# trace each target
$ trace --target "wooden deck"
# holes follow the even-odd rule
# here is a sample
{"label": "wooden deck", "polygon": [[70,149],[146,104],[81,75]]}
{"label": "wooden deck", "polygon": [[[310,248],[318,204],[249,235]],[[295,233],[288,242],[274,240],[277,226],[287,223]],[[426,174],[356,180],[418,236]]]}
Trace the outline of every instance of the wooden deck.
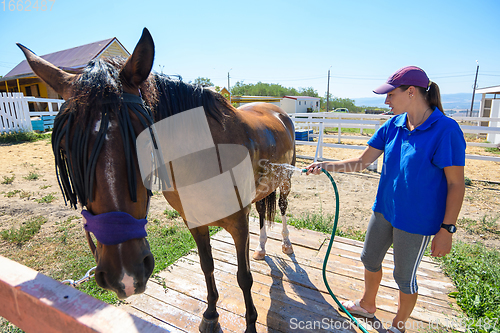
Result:
{"label": "wooden deck", "polygon": [[[254,282],[252,290],[258,314],[257,332],[362,332],[349,324],[347,317],[339,312],[334,301],[328,293],[322,278],[322,265],[328,245],[329,236],[321,233],[290,227],[290,235],[295,253],[290,256],[281,253],[280,223],[268,232],[269,239],[266,247],[267,255],[264,261],[250,261]],[[166,289],[157,281],[151,280],[145,293],[128,299],[124,309],[172,332],[198,332],[198,326],[206,306],[206,288],[197,253],[193,252],[182,258],[161,273]],[[458,308],[447,294],[453,290],[453,285],[432,260],[424,257],[418,273],[419,297],[416,307],[408,324],[407,332],[425,331],[438,323],[452,323],[459,313]],[[220,297],[218,303],[219,319],[223,332],[243,332],[245,327],[243,295],[236,281],[236,260],[232,237],[222,230],[213,237],[212,244],[215,263],[215,276]],[[329,260],[327,276],[331,288],[339,300],[360,298],[363,288],[363,266],[360,260],[362,243],[336,236]],[[364,327],[375,332],[384,332],[391,322],[397,309],[397,287],[392,277],[393,257],[390,251],[384,259],[384,277],[379,291],[377,317]],[[251,232],[250,247],[252,252],[258,241],[258,221],[251,222]]]}

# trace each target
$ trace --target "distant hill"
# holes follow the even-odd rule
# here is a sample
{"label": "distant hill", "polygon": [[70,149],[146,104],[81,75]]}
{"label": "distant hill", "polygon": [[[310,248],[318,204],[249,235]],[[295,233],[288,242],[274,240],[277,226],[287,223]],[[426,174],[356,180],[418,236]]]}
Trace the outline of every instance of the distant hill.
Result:
{"label": "distant hill", "polygon": [[[458,93],[454,94],[443,94],[441,97],[444,110],[453,110],[457,111],[464,110],[470,110],[472,94],[464,93]],[[379,97],[359,98],[354,98],[356,106],[376,107],[385,108],[388,106],[384,104],[385,99],[385,95]],[[481,97],[481,94],[476,94],[474,101],[474,110],[479,110]]]}

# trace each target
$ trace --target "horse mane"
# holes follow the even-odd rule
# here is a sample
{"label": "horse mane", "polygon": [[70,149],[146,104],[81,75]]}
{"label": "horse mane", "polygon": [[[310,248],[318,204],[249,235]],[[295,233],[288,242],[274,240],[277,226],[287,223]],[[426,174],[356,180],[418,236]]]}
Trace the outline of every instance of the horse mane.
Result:
{"label": "horse mane", "polygon": [[227,111],[232,109],[231,104],[221,95],[199,85],[195,85],[183,82],[182,80],[171,80],[168,76],[161,74],[155,74],[156,87],[157,91],[150,96],[156,98],[155,115],[155,120],[157,121],[179,113],[185,111],[201,106],[203,106],[206,114],[214,119],[223,125],[224,121],[227,116]]}
{"label": "horse mane", "polygon": [[[227,116],[227,110],[233,109],[229,102],[221,95],[197,85],[193,85],[177,80],[172,80],[165,75],[153,74],[139,87],[142,99],[132,95],[123,94],[120,78],[120,71],[126,60],[122,58],[94,59],[83,69],[82,73],[73,84],[73,97],[66,101],[55,119],[52,137],[52,146],[54,154],[58,181],[65,198],[76,210],[78,200],[82,206],[93,201],[93,187],[97,160],[105,139],[111,119],[118,119],[120,131],[123,141],[131,200],[135,202],[137,197],[135,159],[137,155],[135,144],[138,133],[134,133],[130,113],[135,114],[145,128],[162,119],[196,107],[203,106],[206,113],[224,126],[224,120]],[[97,134],[93,133],[93,123],[100,120]]]}
{"label": "horse mane", "polygon": [[[134,158],[137,154],[135,144],[138,133],[135,133],[131,119],[131,113],[136,116],[145,128],[153,124],[153,116],[151,110],[140,97],[123,93],[119,76],[125,60],[120,58],[91,60],[73,85],[73,96],[64,103],[54,122],[52,137],[52,146],[55,159],[57,178],[66,202],[76,209],[78,200],[83,207],[93,200],[93,188],[97,161],[109,128],[110,121],[117,120],[122,138],[128,178],[130,197],[133,202],[137,202],[137,180],[135,162]],[[142,95],[147,97],[148,102],[155,100],[154,93],[154,82],[151,77],[139,87]],[[96,133],[92,127],[96,124]]]}

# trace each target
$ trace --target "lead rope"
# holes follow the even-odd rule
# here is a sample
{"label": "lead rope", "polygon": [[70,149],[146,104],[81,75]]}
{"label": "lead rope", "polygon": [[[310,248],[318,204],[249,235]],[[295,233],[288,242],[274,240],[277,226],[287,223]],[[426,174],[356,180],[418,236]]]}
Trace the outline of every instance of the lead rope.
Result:
{"label": "lead rope", "polygon": [[97,266],[94,267],[88,270],[84,277],[81,278],[81,279],[74,281],[76,280],[68,279],[61,282],[61,283],[70,285],[70,286],[74,288],[83,283],[88,281],[96,275],[94,274],[91,275],[91,273],[95,270]]}

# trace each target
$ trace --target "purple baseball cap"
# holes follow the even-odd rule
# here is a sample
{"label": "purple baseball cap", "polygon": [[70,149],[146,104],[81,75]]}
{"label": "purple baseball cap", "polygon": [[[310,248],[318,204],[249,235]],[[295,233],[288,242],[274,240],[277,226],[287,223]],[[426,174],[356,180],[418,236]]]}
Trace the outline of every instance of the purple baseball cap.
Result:
{"label": "purple baseball cap", "polygon": [[406,66],[408,67],[401,68],[388,78],[387,82],[382,85],[373,91],[377,94],[385,94],[389,92],[402,85],[406,85],[417,86],[425,88],[428,88],[429,83],[429,79],[425,72],[421,69],[417,67],[413,66]]}

